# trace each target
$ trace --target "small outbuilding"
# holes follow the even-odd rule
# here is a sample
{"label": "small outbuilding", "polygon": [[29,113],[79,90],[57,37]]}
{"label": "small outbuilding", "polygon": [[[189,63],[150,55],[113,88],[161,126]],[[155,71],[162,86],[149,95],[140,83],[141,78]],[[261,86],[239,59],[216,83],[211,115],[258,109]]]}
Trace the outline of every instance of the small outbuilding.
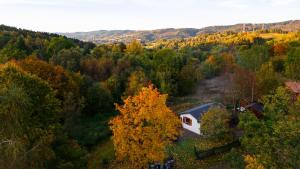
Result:
{"label": "small outbuilding", "polygon": [[296,82],[288,81],[290,82],[285,82],[285,84],[286,88],[292,92],[292,101],[296,101],[298,96],[300,96],[300,82]]}
{"label": "small outbuilding", "polygon": [[222,108],[224,107],[222,104],[218,103],[207,103],[193,108],[180,113],[180,117],[182,124],[183,128],[184,128],[195,133],[200,135],[202,134],[201,131],[200,126],[201,128],[200,120],[201,116],[205,113],[211,108],[216,107]]}
{"label": "small outbuilding", "polygon": [[255,102],[253,102],[245,106],[245,109],[250,111],[250,112],[254,113],[257,118],[261,118],[264,110],[263,104],[261,103]]}

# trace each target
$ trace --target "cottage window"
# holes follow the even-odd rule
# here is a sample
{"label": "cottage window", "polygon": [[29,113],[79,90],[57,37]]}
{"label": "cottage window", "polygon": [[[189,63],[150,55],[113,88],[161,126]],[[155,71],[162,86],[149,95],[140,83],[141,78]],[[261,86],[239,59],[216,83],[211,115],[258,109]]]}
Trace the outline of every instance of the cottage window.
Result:
{"label": "cottage window", "polygon": [[187,117],[183,117],[183,123],[187,124],[188,125],[192,126],[192,120],[191,119]]}

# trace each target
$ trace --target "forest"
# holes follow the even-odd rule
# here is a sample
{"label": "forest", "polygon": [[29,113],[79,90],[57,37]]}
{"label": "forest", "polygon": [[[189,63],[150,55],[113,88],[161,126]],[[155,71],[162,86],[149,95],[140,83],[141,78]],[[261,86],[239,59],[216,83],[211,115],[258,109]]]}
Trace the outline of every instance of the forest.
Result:
{"label": "forest", "polygon": [[[184,39],[160,40],[143,44],[136,39],[129,43],[95,44],[44,32],[37,32],[1,25],[0,32],[0,169],[93,169],[106,168],[111,169],[126,168],[130,169],[147,168],[149,164],[163,161],[171,155],[175,161],[173,168],[181,169],[206,168],[213,163],[220,163],[222,168],[271,169],[281,169],[285,168],[296,169],[300,167],[300,97],[292,97],[294,93],[285,86],[285,82],[296,82],[300,80],[300,32],[289,32],[277,30],[260,30],[252,32],[230,32],[203,34]],[[186,108],[178,108],[181,100],[194,94],[202,81],[224,75],[229,80],[228,91],[217,100],[226,106],[225,110],[211,109],[201,120],[207,137],[200,141],[193,139],[188,142],[181,142],[180,136],[181,124],[177,113]],[[183,143],[190,144],[204,150],[224,145],[238,139],[241,146],[232,149],[228,152],[203,161],[195,159],[193,148],[187,149]],[[236,114],[236,109],[243,102],[258,102],[264,104],[264,113],[259,118],[249,111]],[[242,135],[238,137],[233,133],[242,131]],[[232,128],[233,119],[238,120]]]}

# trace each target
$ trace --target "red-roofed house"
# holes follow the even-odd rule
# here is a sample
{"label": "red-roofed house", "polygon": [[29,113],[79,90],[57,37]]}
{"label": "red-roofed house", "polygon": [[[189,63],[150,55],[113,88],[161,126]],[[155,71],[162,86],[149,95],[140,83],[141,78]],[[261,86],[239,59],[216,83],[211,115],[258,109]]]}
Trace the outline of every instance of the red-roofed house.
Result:
{"label": "red-roofed house", "polygon": [[294,82],[288,81],[290,82],[285,82],[285,86],[293,93],[292,99],[293,101],[297,100],[297,98],[300,94],[300,82]]}

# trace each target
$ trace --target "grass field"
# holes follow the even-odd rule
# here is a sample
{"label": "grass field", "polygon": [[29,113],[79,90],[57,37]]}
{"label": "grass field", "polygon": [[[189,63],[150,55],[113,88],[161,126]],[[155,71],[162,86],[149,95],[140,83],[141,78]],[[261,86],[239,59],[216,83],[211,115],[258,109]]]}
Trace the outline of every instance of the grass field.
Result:
{"label": "grass field", "polygon": [[178,169],[209,169],[207,168],[214,169],[225,169],[230,168],[226,157],[228,153],[225,153],[209,157],[207,159],[201,160],[197,160],[194,151],[194,146],[198,144],[201,142],[201,138],[194,139],[192,138],[188,138],[190,139],[185,139],[171,146],[168,150],[174,158],[175,160],[175,168]]}

